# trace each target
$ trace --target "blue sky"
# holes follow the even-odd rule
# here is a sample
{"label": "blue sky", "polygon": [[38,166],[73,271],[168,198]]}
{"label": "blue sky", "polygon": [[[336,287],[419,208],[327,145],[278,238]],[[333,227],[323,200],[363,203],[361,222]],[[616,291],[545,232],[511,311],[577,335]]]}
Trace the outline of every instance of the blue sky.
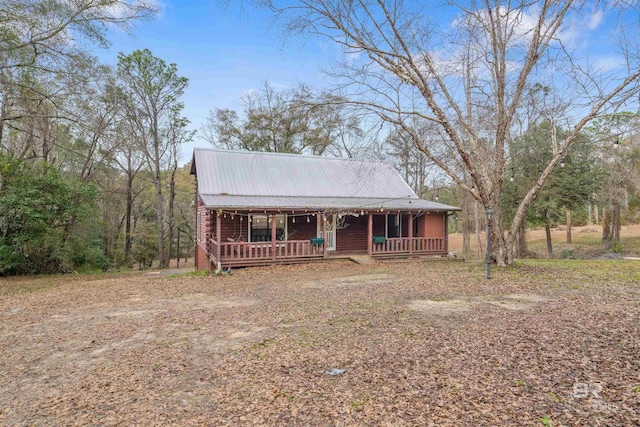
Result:
{"label": "blue sky", "polygon": [[[163,1],[160,15],[154,21],[137,24],[132,37],[123,33],[111,34],[112,47],[106,51],[96,52],[103,61],[112,66],[116,65],[118,52],[130,53],[134,50],[148,48],[153,54],[169,63],[177,63],[179,74],[188,78],[190,82],[183,99],[185,106],[184,115],[190,119],[194,129],[199,127],[211,108],[226,108],[239,109],[241,95],[259,87],[265,79],[277,88],[294,86],[300,81],[315,87],[320,86],[322,77],[320,68],[327,64],[328,51],[317,41],[304,43],[294,40],[284,40],[279,28],[271,26],[268,15],[263,11],[253,8],[242,11],[237,9],[223,10],[212,2],[204,1]],[[209,146],[196,137],[196,141],[183,149],[182,162],[189,161],[193,146]]]}
{"label": "blue sky", "polygon": [[[199,128],[211,108],[239,108],[242,95],[259,87],[266,79],[276,88],[293,87],[300,81],[316,89],[328,87],[327,80],[320,70],[342,54],[336,46],[327,40],[312,38],[285,39],[280,27],[271,25],[270,13],[250,6],[251,1],[231,0],[229,9],[222,8],[223,1],[169,0],[157,0],[162,10],[154,21],[137,23],[133,37],[120,32],[111,32],[112,47],[106,51],[96,52],[103,62],[115,66],[118,52],[130,53],[134,50],[148,48],[156,56],[170,63],[176,63],[180,74],[188,78],[190,83],[183,99],[185,106],[184,115],[190,119],[192,129]],[[584,13],[574,14],[568,19],[561,35],[565,44],[588,56],[590,62],[605,70],[621,68],[620,58],[612,50],[610,35],[616,16],[602,16],[592,5],[583,7]],[[194,146],[209,146],[197,137],[182,150],[182,162],[189,161]],[[439,8],[434,18],[443,26],[449,25],[453,16],[443,16],[450,10]],[[523,25],[528,25],[529,17],[523,16]],[[629,22],[637,27],[637,16]]]}

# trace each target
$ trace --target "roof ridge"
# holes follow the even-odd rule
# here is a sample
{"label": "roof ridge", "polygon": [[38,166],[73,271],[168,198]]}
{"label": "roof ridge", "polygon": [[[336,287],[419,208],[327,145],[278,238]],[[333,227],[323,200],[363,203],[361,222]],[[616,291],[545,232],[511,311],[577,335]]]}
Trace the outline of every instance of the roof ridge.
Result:
{"label": "roof ridge", "polygon": [[280,198],[296,198],[305,199],[314,198],[321,199],[325,198],[338,199],[377,199],[390,201],[397,200],[427,200],[425,199],[421,199],[416,195],[412,195],[416,197],[412,197],[411,195],[400,197],[391,198],[393,197],[381,197],[359,196],[294,196],[272,195],[262,195],[240,194],[212,193],[200,193],[198,194],[210,196],[233,197],[249,197]]}
{"label": "roof ridge", "polygon": [[328,160],[336,160],[367,163],[381,164],[392,167],[392,165],[382,160],[374,160],[351,158],[326,156],[318,155],[304,154],[273,152],[269,152],[245,150],[218,149],[216,148],[204,148],[196,147],[193,151],[206,151],[224,153],[260,155],[263,156],[286,157],[317,159]]}

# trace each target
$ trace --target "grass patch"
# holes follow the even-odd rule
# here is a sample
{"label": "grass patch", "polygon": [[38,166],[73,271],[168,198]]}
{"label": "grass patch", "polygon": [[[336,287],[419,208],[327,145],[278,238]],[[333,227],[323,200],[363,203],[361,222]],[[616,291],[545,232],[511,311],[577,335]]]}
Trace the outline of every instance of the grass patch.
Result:
{"label": "grass patch", "polygon": [[198,271],[192,271],[184,273],[173,273],[166,276],[168,278],[190,277],[205,277],[209,276],[210,271],[204,270],[200,270]]}

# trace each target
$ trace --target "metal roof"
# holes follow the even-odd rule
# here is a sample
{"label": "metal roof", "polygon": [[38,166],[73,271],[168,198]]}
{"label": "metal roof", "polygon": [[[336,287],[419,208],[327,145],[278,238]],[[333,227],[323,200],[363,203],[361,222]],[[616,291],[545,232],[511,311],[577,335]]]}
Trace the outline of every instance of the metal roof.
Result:
{"label": "metal roof", "polygon": [[323,209],[338,208],[365,209],[369,208],[435,210],[459,210],[458,208],[420,200],[409,186],[391,165],[381,162],[291,154],[205,149],[195,148],[190,172],[196,174],[199,194],[206,207],[227,208],[290,208]]}
{"label": "metal roof", "polygon": [[258,196],[236,196],[200,195],[201,199],[205,206],[216,209],[265,209],[298,210],[307,209],[312,211],[317,210],[329,210],[333,209],[342,210],[377,210],[381,208],[387,211],[399,210],[447,211],[461,210],[459,208],[425,200],[409,198],[397,199],[365,198],[341,198],[319,197],[280,197]]}

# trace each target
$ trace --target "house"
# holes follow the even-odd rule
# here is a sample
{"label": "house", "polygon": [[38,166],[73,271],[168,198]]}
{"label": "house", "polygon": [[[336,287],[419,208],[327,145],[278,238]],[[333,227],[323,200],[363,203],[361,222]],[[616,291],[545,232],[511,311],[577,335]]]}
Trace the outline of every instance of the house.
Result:
{"label": "house", "polygon": [[459,208],[420,199],[392,166],[381,162],[289,154],[203,149],[195,149],[190,172],[196,176],[196,267],[200,270],[279,263],[289,263],[327,258],[338,255],[367,254],[373,257],[404,257],[434,255],[445,256],[448,252],[447,227],[448,216]]}

